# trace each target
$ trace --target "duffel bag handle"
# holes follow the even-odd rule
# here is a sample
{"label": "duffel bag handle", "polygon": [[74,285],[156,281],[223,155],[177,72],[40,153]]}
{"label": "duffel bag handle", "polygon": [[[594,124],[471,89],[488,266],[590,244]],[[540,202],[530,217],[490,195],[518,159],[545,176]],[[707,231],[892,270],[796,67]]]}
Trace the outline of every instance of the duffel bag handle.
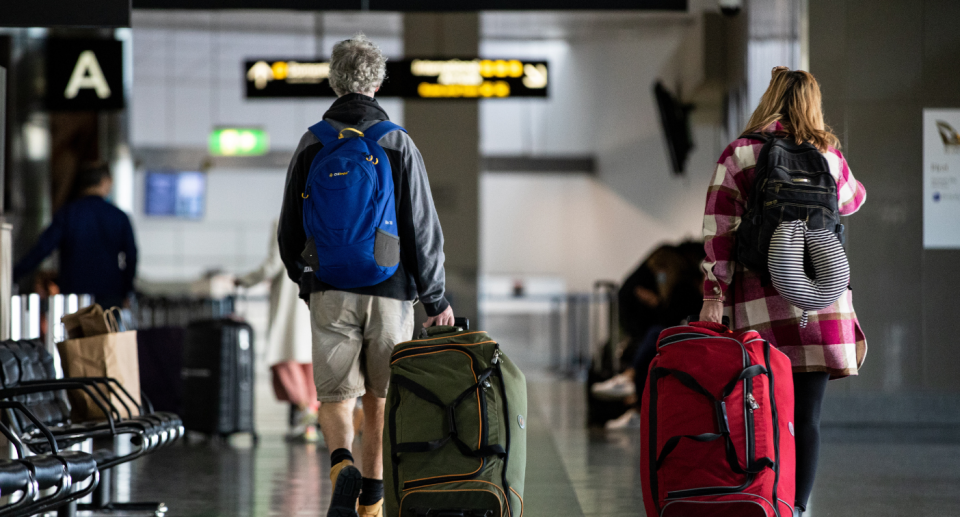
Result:
{"label": "duffel bag handle", "polygon": [[428,338],[438,335],[443,334],[457,332],[461,330],[459,327],[442,325],[427,327],[421,329],[420,336],[421,339]]}
{"label": "duffel bag handle", "polygon": [[442,334],[457,332],[461,332],[465,330],[469,330],[469,321],[465,318],[455,318],[455,325],[451,326],[447,325],[438,325],[421,329],[420,334],[421,339],[427,338]]}
{"label": "duffel bag handle", "polygon": [[691,322],[689,326],[692,326],[709,330],[720,333],[726,333],[731,331],[728,326],[724,324],[712,322]]}
{"label": "duffel bag handle", "polygon": [[730,325],[730,320],[728,316],[722,316],[722,323],[698,321],[699,315],[692,315],[688,317],[688,325],[696,327],[702,328],[721,333],[730,332],[729,323]]}

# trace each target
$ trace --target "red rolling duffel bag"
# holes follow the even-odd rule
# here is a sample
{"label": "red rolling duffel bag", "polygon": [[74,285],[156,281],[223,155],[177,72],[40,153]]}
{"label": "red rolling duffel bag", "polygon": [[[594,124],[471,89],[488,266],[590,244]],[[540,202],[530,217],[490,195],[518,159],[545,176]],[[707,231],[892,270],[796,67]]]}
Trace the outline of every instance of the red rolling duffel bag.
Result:
{"label": "red rolling duffel bag", "polygon": [[721,324],[699,322],[664,330],[659,337],[658,352],[651,365],[642,400],[641,469],[644,504],[649,517],[792,517],[795,492],[795,452],[793,418],[794,411],[792,369],[789,359],[754,331],[735,333]]}

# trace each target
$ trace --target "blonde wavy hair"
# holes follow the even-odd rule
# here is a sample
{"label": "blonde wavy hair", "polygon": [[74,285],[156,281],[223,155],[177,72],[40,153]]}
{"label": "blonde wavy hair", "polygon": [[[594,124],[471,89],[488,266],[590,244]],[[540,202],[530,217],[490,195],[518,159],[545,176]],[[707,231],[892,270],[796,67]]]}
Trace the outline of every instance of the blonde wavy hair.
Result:
{"label": "blonde wavy hair", "polygon": [[826,152],[831,147],[839,149],[840,145],[838,139],[824,122],[821,91],[818,83],[811,73],[800,70],[793,71],[786,67],[779,66],[773,69],[771,81],[758,106],[752,115],[743,134],[762,132],[772,123],[779,121],[798,144],[810,142],[822,152]]}

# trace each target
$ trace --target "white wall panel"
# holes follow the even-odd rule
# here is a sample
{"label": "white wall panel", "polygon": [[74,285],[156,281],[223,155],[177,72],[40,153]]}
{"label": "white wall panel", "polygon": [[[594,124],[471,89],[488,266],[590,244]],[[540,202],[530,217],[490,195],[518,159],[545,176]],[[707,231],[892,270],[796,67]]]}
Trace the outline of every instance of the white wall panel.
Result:
{"label": "white wall panel", "polygon": [[138,224],[135,228],[139,256],[144,257],[162,257],[166,260],[179,257],[182,246],[181,238],[182,232],[179,228],[165,227],[157,227],[161,225]]}
{"label": "white wall panel", "polygon": [[211,91],[207,87],[186,84],[172,89],[172,105],[168,104],[167,109],[172,111],[173,125],[167,128],[166,143],[163,147],[205,147],[206,140],[213,125],[211,114]]}
{"label": "white wall panel", "polygon": [[131,133],[136,136],[135,145],[139,145],[155,147],[161,147],[167,145],[167,126],[169,115],[167,108],[167,89],[161,84],[151,84],[144,80],[135,80],[133,89],[135,93],[130,100],[131,112],[137,115],[131,117]]}
{"label": "white wall panel", "polygon": [[498,174],[483,174],[481,181],[481,243],[483,272],[489,275],[553,275],[564,279],[568,288],[573,291],[588,291],[596,279],[622,279],[654,245],[666,241],[678,241],[685,236],[685,228],[665,224],[636,207],[606,185],[586,175]]}

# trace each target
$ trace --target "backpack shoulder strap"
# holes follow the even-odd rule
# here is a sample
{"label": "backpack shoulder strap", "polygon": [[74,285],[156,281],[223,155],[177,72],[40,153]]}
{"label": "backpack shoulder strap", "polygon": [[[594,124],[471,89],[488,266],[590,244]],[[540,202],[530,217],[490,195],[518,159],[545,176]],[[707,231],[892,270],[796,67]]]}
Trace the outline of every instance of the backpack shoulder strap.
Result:
{"label": "backpack shoulder strap", "polygon": [[309,128],[309,131],[317,137],[324,146],[329,145],[340,138],[340,132],[333,127],[330,123],[324,120],[322,120]]}
{"label": "backpack shoulder strap", "polygon": [[406,130],[402,127],[390,121],[384,120],[373,125],[365,130],[363,136],[366,138],[377,142],[382,138],[388,134],[395,131],[402,131],[406,133]]}
{"label": "backpack shoulder strap", "polygon": [[759,140],[765,143],[772,139],[776,138],[775,135],[766,134],[762,133],[747,133],[749,134],[744,134],[739,137],[742,138],[747,138]]}

